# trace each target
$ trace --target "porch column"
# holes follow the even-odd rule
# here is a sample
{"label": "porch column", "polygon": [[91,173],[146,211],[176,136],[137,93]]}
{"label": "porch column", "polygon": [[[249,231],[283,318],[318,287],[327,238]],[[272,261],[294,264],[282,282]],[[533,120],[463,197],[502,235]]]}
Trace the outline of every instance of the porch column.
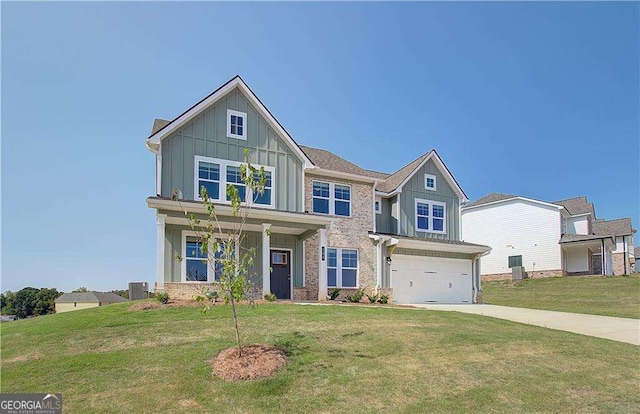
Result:
{"label": "porch column", "polygon": [[165,230],[166,214],[157,214],[156,218],[157,230],[157,277],[156,288],[163,289],[165,273]]}
{"label": "porch column", "polygon": [[377,243],[376,248],[376,279],[377,277],[375,292],[376,294],[382,286],[382,269],[383,263],[382,252],[383,242],[381,238]]}
{"label": "porch column", "polygon": [[270,237],[269,233],[271,224],[263,223],[262,226],[262,268],[263,290],[263,295],[271,293],[270,286]]}
{"label": "porch column", "polygon": [[326,243],[327,245],[327,240],[326,229],[322,228],[318,230],[319,248],[318,255],[319,253],[318,280],[318,301],[326,301],[327,297],[327,264],[326,260],[327,252]]}

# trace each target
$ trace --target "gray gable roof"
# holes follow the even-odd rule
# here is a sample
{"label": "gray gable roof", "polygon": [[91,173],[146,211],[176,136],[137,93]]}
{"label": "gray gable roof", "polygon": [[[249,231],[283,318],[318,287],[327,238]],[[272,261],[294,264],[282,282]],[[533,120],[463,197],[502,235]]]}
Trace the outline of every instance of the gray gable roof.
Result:
{"label": "gray gable roof", "polygon": [[387,174],[366,170],[347,160],[327,150],[309,147],[300,145],[300,147],[310,160],[317,166],[324,169],[369,177],[378,178]]}
{"label": "gray gable roof", "polygon": [[487,204],[499,201],[506,200],[518,197],[519,196],[514,195],[499,193],[491,193],[486,195],[475,201],[466,204],[465,207],[469,207]]}
{"label": "gray gable roof", "polygon": [[612,237],[610,234],[594,235],[567,234],[563,234],[559,242],[560,243],[569,243],[573,242],[582,241],[597,240],[610,238]]}
{"label": "gray gable roof", "polygon": [[609,221],[601,220],[597,220],[593,222],[593,233],[601,235],[610,235],[617,236],[632,235],[633,231],[630,218],[620,218],[622,219],[608,220]]}
{"label": "gray gable roof", "polygon": [[382,183],[379,185],[378,190],[382,192],[388,193],[394,190],[408,178],[420,165],[429,155],[432,151],[429,151],[392,174]]}
{"label": "gray gable roof", "polygon": [[166,126],[171,123],[171,121],[157,118],[156,120],[155,118],[152,128],[151,135],[155,134],[157,132],[162,129]]}
{"label": "gray gable roof", "polygon": [[111,303],[120,302],[126,302],[129,300],[111,292],[99,292],[91,291],[89,292],[77,292],[65,293],[55,300],[56,303],[72,303],[76,302],[87,303],[96,303],[107,302]]}
{"label": "gray gable roof", "polygon": [[588,202],[586,196],[580,196],[572,198],[553,202],[555,204],[563,206],[569,213],[573,215],[589,213],[594,213],[593,204]]}

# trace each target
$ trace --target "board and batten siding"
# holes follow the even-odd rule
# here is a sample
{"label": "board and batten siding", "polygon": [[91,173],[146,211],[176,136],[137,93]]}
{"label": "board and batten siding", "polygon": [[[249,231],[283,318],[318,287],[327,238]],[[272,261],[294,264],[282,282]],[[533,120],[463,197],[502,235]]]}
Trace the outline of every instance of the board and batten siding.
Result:
{"label": "board and batten siding", "polygon": [[[182,282],[181,266],[182,248],[182,232],[193,230],[188,226],[170,225],[166,225],[165,230],[165,282]],[[270,238],[270,248],[276,250],[280,248],[292,250],[292,258],[293,262],[292,275],[295,287],[301,287],[303,283],[303,242],[299,240],[296,236],[271,233]],[[247,252],[254,247],[255,253],[252,266],[249,268],[248,277],[249,281],[261,287],[262,283],[262,256],[261,252],[262,240],[262,234],[255,232],[247,232],[242,243],[242,251]]]}
{"label": "board and batten siding", "polygon": [[501,203],[462,210],[462,239],[466,242],[481,244],[490,246],[492,250],[488,256],[482,256],[482,275],[510,273],[512,269],[508,268],[508,257],[522,255],[522,263],[527,271],[557,270],[562,268],[561,263],[561,249],[559,242],[561,235],[561,216],[558,209],[550,206],[546,206],[522,200],[512,200]]}
{"label": "board and batten siding", "polygon": [[[398,197],[398,230],[397,234],[406,236],[428,238],[451,240],[459,240],[459,226],[460,222],[459,209],[459,198],[450,186],[435,164],[430,159],[409,180],[404,186]],[[420,199],[446,203],[446,234],[416,231],[415,214],[415,199]],[[436,175],[436,191],[425,189],[425,174]]]}
{"label": "board and batten siding", "polygon": [[[284,211],[303,212],[301,192],[303,188],[302,178],[303,162],[294,154],[286,143],[248,101],[238,89],[234,89],[221,99],[209,107],[181,128],[162,141],[161,147],[162,159],[162,171],[161,196],[170,198],[174,189],[180,189],[184,199],[194,199],[194,164],[196,155],[240,162],[244,162],[244,149],[249,148],[250,163],[258,165],[275,167],[275,209]],[[246,140],[227,137],[227,108],[247,113],[246,128]]]}

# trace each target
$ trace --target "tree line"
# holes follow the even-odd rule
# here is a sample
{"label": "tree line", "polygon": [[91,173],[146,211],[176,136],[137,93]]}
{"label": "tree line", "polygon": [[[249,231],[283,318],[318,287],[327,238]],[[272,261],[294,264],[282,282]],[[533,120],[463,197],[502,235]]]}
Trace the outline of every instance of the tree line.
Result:
{"label": "tree line", "polygon": [[15,315],[19,318],[25,318],[31,316],[38,316],[55,313],[55,300],[64,293],[58,291],[54,288],[43,288],[39,289],[31,287],[26,287],[16,292],[9,291],[0,294],[0,313],[4,315]]}

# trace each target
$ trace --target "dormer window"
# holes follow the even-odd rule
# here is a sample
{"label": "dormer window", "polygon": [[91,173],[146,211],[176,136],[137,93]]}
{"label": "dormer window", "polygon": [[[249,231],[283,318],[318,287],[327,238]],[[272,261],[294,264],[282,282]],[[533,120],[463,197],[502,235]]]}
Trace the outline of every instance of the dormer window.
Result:
{"label": "dormer window", "polygon": [[247,114],[245,113],[229,109],[227,112],[227,136],[231,138],[241,139],[246,140],[246,126]]}
{"label": "dormer window", "polygon": [[436,177],[435,175],[425,174],[425,189],[436,191]]}

